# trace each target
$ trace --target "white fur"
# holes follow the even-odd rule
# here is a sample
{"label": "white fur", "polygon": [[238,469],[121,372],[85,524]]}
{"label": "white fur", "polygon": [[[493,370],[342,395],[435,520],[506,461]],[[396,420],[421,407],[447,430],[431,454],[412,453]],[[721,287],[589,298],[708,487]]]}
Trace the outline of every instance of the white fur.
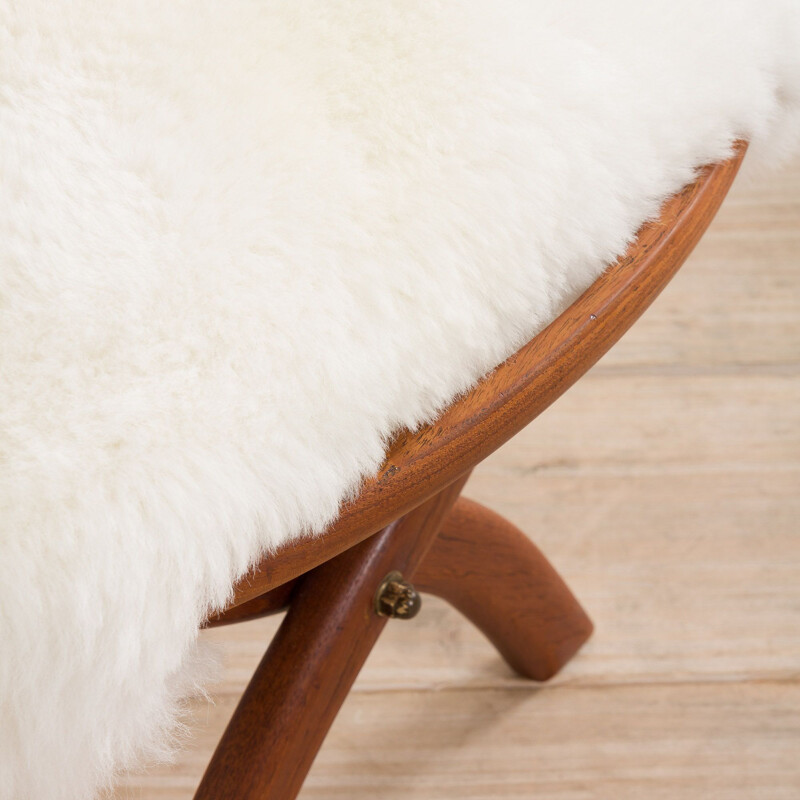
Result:
{"label": "white fur", "polygon": [[797,0],[604,0],[224,0],[0,0],[0,799],[85,800],[123,769],[168,752],[180,700],[191,687],[199,623],[209,610],[223,605],[234,581],[265,551],[305,531],[322,531],[363,476],[375,471],[392,431],[424,421],[530,337],[594,279],[666,197],[691,179],[695,166],[725,157],[735,136],[754,140],[748,160],[789,152],[800,120],[800,25]]}

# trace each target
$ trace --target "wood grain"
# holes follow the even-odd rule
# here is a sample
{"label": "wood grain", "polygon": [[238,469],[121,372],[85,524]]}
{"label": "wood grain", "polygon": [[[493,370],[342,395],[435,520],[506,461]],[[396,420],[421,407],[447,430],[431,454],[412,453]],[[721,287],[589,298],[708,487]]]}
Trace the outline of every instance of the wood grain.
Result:
{"label": "wood grain", "polygon": [[[755,682],[737,686],[729,683],[536,689],[522,682],[517,689],[429,691],[398,691],[382,696],[357,691],[349,697],[302,791],[303,800],[350,800],[364,798],[440,800],[539,800],[618,800],[712,798],[723,800],[796,800],[800,786],[796,744],[800,739],[800,686],[796,683]],[[210,712],[209,725],[198,733],[197,749],[182,758],[182,770],[165,780],[162,775],[144,776],[123,795],[128,800],[174,800],[191,797],[192,782],[203,768],[202,754],[214,746],[213,736],[231,712],[236,698],[224,695]]]}
{"label": "wood grain", "polygon": [[516,527],[486,507],[461,497],[445,518],[440,532],[414,578],[418,589],[443,598],[474,624],[494,645],[512,669],[521,675],[539,681],[546,681],[557,675],[589,638],[593,629],[591,621],[570,590],[538,548]]}

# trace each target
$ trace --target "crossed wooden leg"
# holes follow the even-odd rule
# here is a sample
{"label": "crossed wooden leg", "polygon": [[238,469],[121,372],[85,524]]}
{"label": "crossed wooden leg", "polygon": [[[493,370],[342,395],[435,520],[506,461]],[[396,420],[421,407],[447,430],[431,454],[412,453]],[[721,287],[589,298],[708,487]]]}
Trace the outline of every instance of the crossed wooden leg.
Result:
{"label": "crossed wooden leg", "polygon": [[592,623],[567,586],[549,562],[525,534],[503,518],[480,504],[461,497],[448,515],[429,553],[413,580],[419,589],[440,596],[456,608],[484,633],[511,667],[521,675],[539,681],[550,679],[568,662],[590,635],[593,629]]}
{"label": "crossed wooden leg", "polygon": [[289,610],[245,692],[219,744],[195,796],[195,800],[286,800],[295,798],[323,740],[387,619],[375,612],[375,591],[389,572],[398,571],[420,589],[445,598],[482,630],[516,671],[534,680],[545,680],[557,673],[592,633],[592,624],[572,594],[541,552],[514,526],[479,504],[458,497],[466,477],[382,531],[296,580],[291,587],[282,587],[218,617],[212,624],[223,624],[278,611],[288,603]]}

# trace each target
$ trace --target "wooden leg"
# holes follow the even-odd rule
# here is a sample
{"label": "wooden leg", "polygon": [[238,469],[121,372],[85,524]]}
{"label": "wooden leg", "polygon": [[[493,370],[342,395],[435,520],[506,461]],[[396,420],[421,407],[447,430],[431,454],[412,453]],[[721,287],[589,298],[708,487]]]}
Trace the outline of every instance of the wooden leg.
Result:
{"label": "wooden leg", "polygon": [[294,588],[288,612],[244,694],[218,746],[195,795],[195,800],[291,800],[295,798],[328,730],[387,619],[374,613],[374,597],[378,586],[389,572],[397,570],[411,577],[430,548],[445,517],[466,482],[466,476],[386,529],[306,574]]}
{"label": "wooden leg", "polygon": [[461,498],[449,513],[433,546],[415,575],[416,587],[444,598],[474,623],[493,643],[511,667],[524,676],[540,681],[547,680],[559,671],[589,637],[593,629],[592,623],[559,575],[532,542],[512,524],[480,504]]}
{"label": "wooden leg", "polygon": [[[501,517],[475,502],[460,498],[447,516],[436,540],[413,578],[418,589],[443,597],[472,621],[494,644],[509,664],[522,675],[537,680],[546,680],[558,672],[592,633],[592,623],[568,588],[547,560],[525,535]],[[293,587],[300,581],[292,581],[254,600],[229,610],[207,622],[210,627],[279,612],[287,606]]]}

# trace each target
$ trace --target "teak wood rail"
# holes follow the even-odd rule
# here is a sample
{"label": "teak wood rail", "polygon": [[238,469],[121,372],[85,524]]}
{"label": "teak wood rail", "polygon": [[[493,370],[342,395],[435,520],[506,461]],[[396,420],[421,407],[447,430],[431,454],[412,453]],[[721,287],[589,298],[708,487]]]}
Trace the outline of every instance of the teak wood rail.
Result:
{"label": "teak wood rail", "polygon": [[738,142],[731,160],[703,169],[696,181],[665,203],[658,219],[645,225],[625,255],[543,331],[447,409],[434,423],[396,438],[377,476],[365,482],[357,499],[345,506],[335,524],[322,536],[305,539],[279,549],[236,586],[232,604],[208,620],[208,625],[226,624],[289,609],[231,720],[195,795],[196,800],[290,800],[295,797],[332,722],[387,619],[377,611],[388,608],[409,617],[416,598],[410,579],[422,590],[443,596],[483,631],[515,671],[536,681],[552,677],[575,653],[592,632],[591,622],[560,577],[525,535],[488,509],[459,497],[472,468],[531,421],[591,367],[641,315],[677,271],[710,223],[735,177],[747,145]]}

